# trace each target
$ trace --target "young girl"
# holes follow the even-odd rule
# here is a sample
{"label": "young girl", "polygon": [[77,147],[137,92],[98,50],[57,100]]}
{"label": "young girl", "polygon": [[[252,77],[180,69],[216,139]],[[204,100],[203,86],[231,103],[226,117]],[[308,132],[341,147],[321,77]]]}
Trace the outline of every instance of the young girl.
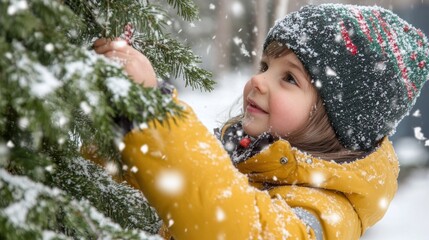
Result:
{"label": "young girl", "polygon": [[[398,162],[391,143],[387,138],[394,130],[400,120],[408,113],[428,76],[428,41],[422,33],[388,10],[377,7],[326,4],[317,6],[307,6],[276,23],[266,37],[260,71],[249,79],[243,90],[243,114],[230,120],[217,134],[222,144],[203,126],[189,107],[182,103],[188,115],[182,119],[170,119],[170,124],[155,127],[150,123],[147,129],[134,129],[124,137],[123,161],[130,167],[136,167],[128,181],[141,190],[164,221],[174,239],[357,239],[383,217],[397,189]],[[125,60],[125,69],[135,81],[152,87],[156,82],[151,65],[145,57],[120,41],[100,39],[93,44],[96,52],[111,57],[118,57]]]}

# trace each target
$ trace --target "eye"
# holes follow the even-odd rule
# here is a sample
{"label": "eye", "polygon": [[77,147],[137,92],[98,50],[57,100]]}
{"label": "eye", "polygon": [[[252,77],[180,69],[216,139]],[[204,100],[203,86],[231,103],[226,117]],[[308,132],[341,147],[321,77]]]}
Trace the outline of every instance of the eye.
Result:
{"label": "eye", "polygon": [[283,79],[283,81],[287,82],[294,85],[298,85],[296,80],[295,79],[291,74],[287,74]]}
{"label": "eye", "polygon": [[268,70],[268,66],[266,62],[262,62],[261,60],[259,71],[260,73],[264,72]]}

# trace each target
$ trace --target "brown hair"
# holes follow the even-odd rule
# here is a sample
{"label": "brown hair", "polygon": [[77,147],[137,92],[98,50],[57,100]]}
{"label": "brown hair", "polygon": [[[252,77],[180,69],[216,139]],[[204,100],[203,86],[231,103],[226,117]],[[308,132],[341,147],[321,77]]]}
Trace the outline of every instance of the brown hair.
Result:
{"label": "brown hair", "polygon": [[[348,162],[366,156],[366,152],[350,150],[345,148],[339,141],[331,125],[326,111],[324,107],[322,99],[316,89],[316,102],[310,114],[310,117],[305,126],[301,129],[292,133],[284,138],[291,143],[291,145],[315,157],[328,160],[333,160],[339,163]],[[292,50],[277,42],[271,42],[263,53],[267,56],[277,58]],[[241,114],[230,119],[223,125],[223,130],[225,130],[230,126],[241,121],[245,117]]]}

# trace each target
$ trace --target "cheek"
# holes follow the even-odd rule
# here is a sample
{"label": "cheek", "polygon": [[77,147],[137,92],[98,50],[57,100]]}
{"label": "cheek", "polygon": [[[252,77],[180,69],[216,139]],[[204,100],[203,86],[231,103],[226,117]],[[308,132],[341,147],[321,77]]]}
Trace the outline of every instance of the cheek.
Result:
{"label": "cheek", "polygon": [[284,136],[303,127],[309,117],[310,110],[310,106],[306,106],[309,104],[303,104],[302,105],[303,101],[299,101],[288,98],[283,98],[276,101],[281,104],[276,104],[273,109],[271,119],[271,123],[273,130],[278,134]]}

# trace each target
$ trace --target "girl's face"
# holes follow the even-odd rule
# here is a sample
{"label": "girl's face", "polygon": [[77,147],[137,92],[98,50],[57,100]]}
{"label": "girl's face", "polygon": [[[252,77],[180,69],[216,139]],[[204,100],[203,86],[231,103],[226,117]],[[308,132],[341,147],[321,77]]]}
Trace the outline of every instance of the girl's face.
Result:
{"label": "girl's face", "polygon": [[265,132],[269,132],[275,136],[284,137],[297,130],[303,128],[309,119],[311,110],[316,101],[316,90],[310,82],[310,78],[302,63],[292,51],[287,50],[279,56],[273,57],[263,56],[261,60],[261,68],[258,74],[254,75],[246,84],[243,91],[243,108],[244,112],[243,127],[245,132],[251,136],[255,137]]}

